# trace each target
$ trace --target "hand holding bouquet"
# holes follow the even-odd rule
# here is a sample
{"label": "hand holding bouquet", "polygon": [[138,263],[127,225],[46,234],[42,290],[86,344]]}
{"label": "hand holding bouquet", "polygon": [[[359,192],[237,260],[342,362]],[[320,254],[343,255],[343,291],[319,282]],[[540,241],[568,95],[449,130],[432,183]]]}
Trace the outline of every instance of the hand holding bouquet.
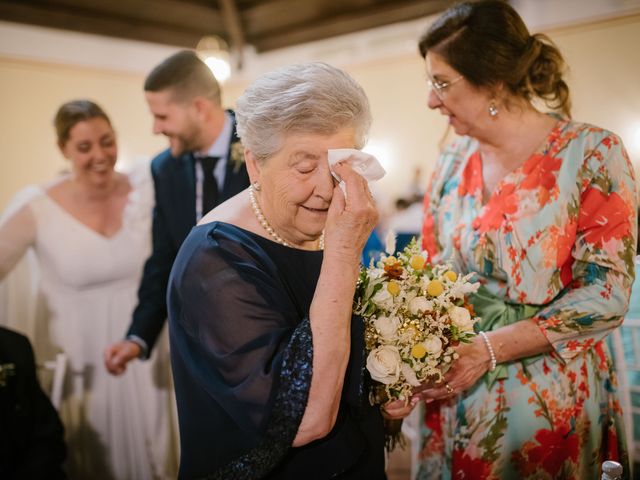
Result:
{"label": "hand holding bouquet", "polygon": [[[409,245],[395,256],[382,254],[377,262],[373,260],[369,266],[361,270],[354,303],[354,313],[361,316],[365,323],[365,346],[367,354],[366,365],[372,379],[379,383],[371,390],[370,399],[372,404],[381,404],[396,400],[408,402],[414,388],[425,382],[441,382],[444,375],[458,356],[454,348],[461,342],[470,342],[475,333],[473,327],[477,320],[470,305],[466,303],[465,297],[478,289],[479,285],[469,281],[472,275],[460,276],[447,265],[431,265],[427,263],[427,253],[421,250],[414,238]],[[386,249],[393,253],[395,247]]]}

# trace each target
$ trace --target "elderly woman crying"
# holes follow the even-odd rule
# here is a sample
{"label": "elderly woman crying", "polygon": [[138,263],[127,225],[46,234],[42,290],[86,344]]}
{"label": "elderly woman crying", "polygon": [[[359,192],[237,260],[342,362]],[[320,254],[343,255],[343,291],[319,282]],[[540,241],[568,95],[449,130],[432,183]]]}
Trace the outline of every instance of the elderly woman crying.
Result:
{"label": "elderly woman crying", "polygon": [[346,195],[334,182],[327,158],[329,149],[363,147],[371,120],[368,101],[361,87],[343,71],[321,63],[289,66],[265,75],[249,87],[237,103],[238,131],[244,146],[251,187],[212,210],[188,236],[173,267],[168,294],[171,347],[181,433],[181,478],[384,478],[384,435],[380,411],[369,405],[362,385],[363,349],[362,321],[352,321],[352,303],[362,249],[379,216],[365,180],[345,163],[332,167],[346,185]]}

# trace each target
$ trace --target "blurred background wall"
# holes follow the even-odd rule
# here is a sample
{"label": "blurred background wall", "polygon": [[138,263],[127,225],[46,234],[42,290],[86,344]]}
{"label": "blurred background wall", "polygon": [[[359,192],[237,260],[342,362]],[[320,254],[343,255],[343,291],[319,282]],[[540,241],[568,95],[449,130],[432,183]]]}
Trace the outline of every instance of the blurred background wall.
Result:
{"label": "blurred background wall", "polygon": [[[118,133],[121,169],[147,161],[166,146],[165,139],[151,135],[151,120],[143,97],[142,86],[145,75],[153,66],[179,48],[24,25],[0,21],[0,210],[25,185],[46,181],[65,168],[65,162],[56,147],[51,119],[61,102],[77,98],[90,98],[102,105],[110,116]],[[433,17],[418,20],[247,57],[244,72],[233,76],[223,87],[225,105],[231,107],[247,85],[261,72],[292,62],[322,60],[344,68],[360,82],[371,100],[374,121],[367,150],[379,156],[389,173],[377,187],[382,202],[388,203],[405,193],[417,167],[421,168],[422,183],[426,183],[446,127],[446,121],[426,107],[427,92],[423,62],[417,53],[417,40]],[[568,78],[573,97],[574,118],[608,128],[621,136],[638,171],[640,165],[640,12],[585,16],[585,11],[554,7],[568,2],[536,2],[548,9],[531,8],[532,2],[513,2],[525,17],[532,31],[545,31],[558,44],[570,67]]]}

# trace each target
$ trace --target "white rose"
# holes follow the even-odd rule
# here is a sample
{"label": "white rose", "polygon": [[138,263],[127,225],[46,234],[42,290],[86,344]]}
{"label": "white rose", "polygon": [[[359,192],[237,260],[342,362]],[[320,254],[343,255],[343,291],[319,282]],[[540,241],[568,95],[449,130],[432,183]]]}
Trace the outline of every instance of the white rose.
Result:
{"label": "white rose", "polygon": [[467,309],[462,307],[454,306],[449,311],[449,315],[453,323],[460,331],[465,332],[473,332],[473,322],[470,313]]}
{"label": "white rose", "polygon": [[397,338],[397,334],[398,328],[400,324],[400,320],[396,317],[391,317],[381,316],[376,318],[374,322],[374,326],[384,340],[393,340]]}
{"label": "white rose", "polygon": [[432,356],[437,358],[441,354],[442,350],[442,342],[439,337],[434,335],[430,335],[422,342],[428,354]]}
{"label": "white rose", "polygon": [[409,309],[412,314],[416,315],[420,312],[427,312],[433,310],[433,302],[429,301],[426,297],[422,296],[418,296],[409,302]]}
{"label": "white rose", "polygon": [[414,387],[420,386],[420,382],[418,380],[414,370],[408,365],[404,363],[402,363],[401,368],[402,373],[407,382],[412,386],[416,386]]}
{"label": "white rose", "polygon": [[384,269],[380,268],[370,268],[369,271],[368,276],[373,279],[378,279],[383,277],[385,273]]}
{"label": "white rose", "polygon": [[383,286],[383,288],[379,289],[376,293],[372,298],[373,303],[377,305],[380,309],[389,309],[393,304],[393,296],[389,293],[388,289]]}
{"label": "white rose", "polygon": [[402,361],[398,349],[392,346],[381,346],[371,351],[367,358],[367,369],[373,379],[384,384],[392,384],[398,381]]}

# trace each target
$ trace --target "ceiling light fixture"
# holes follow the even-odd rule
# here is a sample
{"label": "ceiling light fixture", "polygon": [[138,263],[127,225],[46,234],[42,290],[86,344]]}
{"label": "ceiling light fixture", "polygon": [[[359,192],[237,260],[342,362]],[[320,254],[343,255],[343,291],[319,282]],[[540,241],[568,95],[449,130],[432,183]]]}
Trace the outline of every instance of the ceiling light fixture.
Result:
{"label": "ceiling light fixture", "polygon": [[231,73],[229,47],[223,39],[214,35],[202,37],[198,43],[196,49],[196,53],[211,70],[219,83],[223,83],[229,78]]}

